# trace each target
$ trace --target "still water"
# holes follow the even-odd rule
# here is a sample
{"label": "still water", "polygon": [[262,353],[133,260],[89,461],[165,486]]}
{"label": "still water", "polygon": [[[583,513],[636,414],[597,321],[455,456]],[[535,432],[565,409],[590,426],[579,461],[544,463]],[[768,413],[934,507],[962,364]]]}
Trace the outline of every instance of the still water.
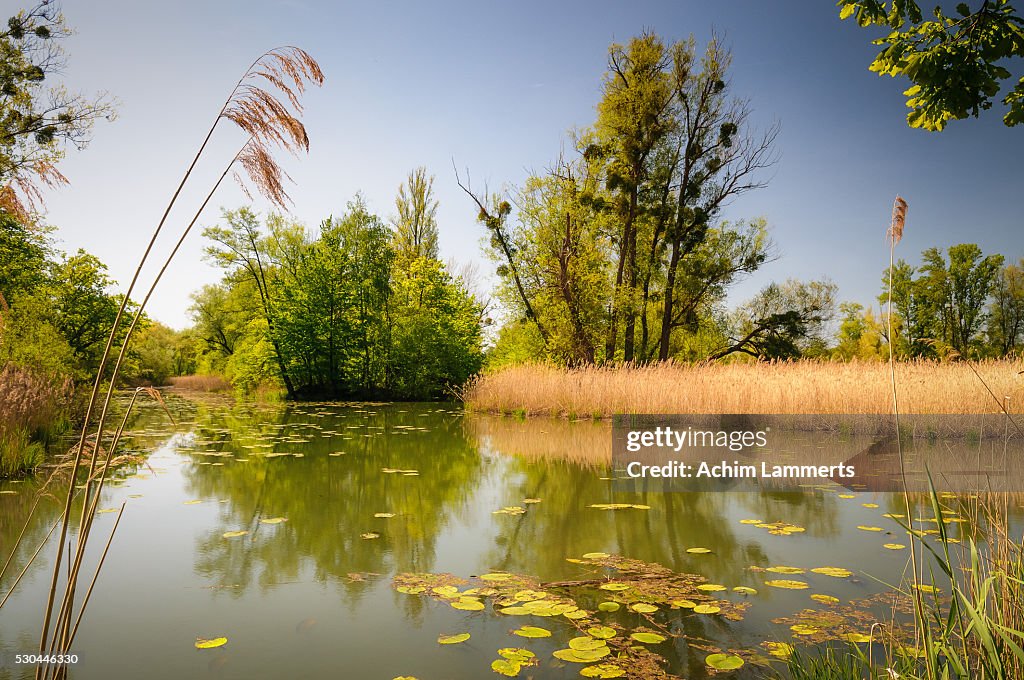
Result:
{"label": "still water", "polygon": [[[540,663],[520,670],[520,678],[578,678],[582,666],[551,657],[579,632],[563,617],[516,616],[454,609],[439,598],[396,592],[392,578],[403,573],[449,573],[480,586],[472,577],[497,572],[529,575],[543,582],[594,579],[595,567],[566,560],[591,553],[621,555],[704,577],[728,589],[713,595],[745,607],[740,621],[678,608],[657,613],[659,625],[678,636],[650,646],[678,676],[704,678],[708,650],[750,650],[769,660],[762,642],[794,640],[788,617],[806,608],[827,608],[810,594],[833,596],[844,605],[879,594],[905,570],[909,551],[884,548],[885,543],[908,543],[904,530],[882,514],[902,512],[901,496],[836,487],[784,492],[683,493],[615,492],[604,456],[611,438],[609,424],[469,416],[453,405],[365,404],[257,405],[170,397],[174,425],[157,406],[141,407],[127,448],[146,454],[145,463],[121,469],[100,503],[101,511],[127,506],[74,647],[80,659],[70,675],[77,680],[124,678],[325,678],[438,680],[499,677],[489,667],[499,648],[518,647],[533,651]],[[13,653],[35,651],[53,556],[45,550],[0,613],[0,680],[30,677],[31,671],[10,666]],[[0,482],[0,553],[5,557],[21,529],[39,481]],[[1,584],[3,593],[60,512],[56,500],[43,500],[13,570]],[[594,617],[627,630],[641,623],[641,615],[623,610]],[[117,514],[109,511],[97,517],[92,547],[101,548]],[[531,640],[509,634],[523,624],[547,627],[553,636]],[[802,579],[810,587],[793,591],[764,585],[770,579]],[[223,636],[230,641],[219,649],[197,650],[194,640]],[[797,527],[803,531],[773,534],[751,519]],[[809,571],[826,565],[848,569],[854,574],[839,578]],[[439,646],[438,635],[470,632],[467,642]],[[796,577],[761,571],[780,564],[807,570]],[[764,671],[749,662],[731,677],[758,677]],[[641,505],[613,511],[589,506],[611,503]],[[753,588],[756,595],[731,591],[737,585]],[[86,567],[90,576],[97,556],[94,552]]]}

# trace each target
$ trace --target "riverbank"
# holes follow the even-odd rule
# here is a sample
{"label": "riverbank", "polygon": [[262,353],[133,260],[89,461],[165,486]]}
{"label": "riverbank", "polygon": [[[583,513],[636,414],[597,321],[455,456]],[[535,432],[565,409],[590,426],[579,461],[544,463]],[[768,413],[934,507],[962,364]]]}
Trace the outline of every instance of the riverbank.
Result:
{"label": "riverbank", "polygon": [[[873,362],[798,362],[631,366],[567,368],[541,364],[521,365],[482,375],[466,386],[463,395],[467,409],[480,412],[576,418],[606,418],[618,413],[653,413],[672,414],[731,413],[824,414],[835,413],[892,413],[892,396],[888,364]],[[1024,413],[1024,360],[990,360],[973,364],[924,361],[898,363],[895,370],[902,413],[998,413],[1003,399],[1010,413]]]}

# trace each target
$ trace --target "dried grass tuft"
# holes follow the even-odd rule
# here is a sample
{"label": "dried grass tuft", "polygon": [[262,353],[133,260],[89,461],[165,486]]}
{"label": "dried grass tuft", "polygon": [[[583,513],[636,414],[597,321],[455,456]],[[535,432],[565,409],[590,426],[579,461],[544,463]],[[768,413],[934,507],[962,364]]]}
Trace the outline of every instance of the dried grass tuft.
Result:
{"label": "dried grass tuft", "polygon": [[888,236],[893,246],[899,243],[903,234],[908,206],[905,200],[901,197],[897,196],[894,202],[890,227],[888,232]]}

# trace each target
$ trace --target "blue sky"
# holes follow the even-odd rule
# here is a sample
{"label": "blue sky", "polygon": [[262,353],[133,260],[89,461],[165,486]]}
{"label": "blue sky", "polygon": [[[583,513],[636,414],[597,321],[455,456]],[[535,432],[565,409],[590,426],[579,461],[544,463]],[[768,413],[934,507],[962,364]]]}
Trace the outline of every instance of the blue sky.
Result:
{"label": "blue sky", "polygon": [[[475,187],[517,185],[532,171],[541,171],[557,157],[569,130],[593,122],[608,46],[649,28],[670,41],[694,34],[701,45],[715,29],[733,49],[732,92],[751,101],[756,126],[780,122],[779,157],[768,188],[742,196],[727,208],[726,219],[766,217],[781,257],[732,291],[731,302],[740,302],[773,279],[829,277],[839,285],[841,299],[873,304],[887,257],[885,233],[895,193],[911,204],[901,254],[914,263],[923,248],[970,241],[1014,259],[1024,256],[1021,212],[1016,206],[1024,181],[1024,128],[1005,129],[996,110],[936,134],[907,129],[902,84],[866,71],[874,52],[869,33],[839,19],[831,1],[575,1],[375,2],[247,1],[148,3],[100,1],[65,3],[64,14],[78,33],[68,41],[67,86],[87,92],[105,90],[119,99],[119,119],[98,125],[89,149],[70,153],[61,168],[73,184],[47,196],[48,216],[64,249],[87,248],[109,264],[113,277],[126,283],[154,225],[212,119],[241,72],[260,52],[283,43],[301,46],[318,58],[328,80],[305,98],[310,154],[284,162],[293,180],[294,216],[310,225],[341,211],[358,190],[385,219],[392,214],[396,189],[410,169],[423,164],[435,175],[442,258],[477,263],[485,274],[494,268],[481,257],[481,227],[475,223],[475,210],[456,185],[452,164],[471,171]],[[154,317],[177,328],[188,325],[189,293],[220,275],[201,260],[202,241],[197,232],[174,263],[148,307]],[[225,126],[168,226],[172,231],[188,221],[204,191],[243,138]],[[215,223],[219,206],[236,207],[247,201],[235,187],[226,185],[201,223]]]}

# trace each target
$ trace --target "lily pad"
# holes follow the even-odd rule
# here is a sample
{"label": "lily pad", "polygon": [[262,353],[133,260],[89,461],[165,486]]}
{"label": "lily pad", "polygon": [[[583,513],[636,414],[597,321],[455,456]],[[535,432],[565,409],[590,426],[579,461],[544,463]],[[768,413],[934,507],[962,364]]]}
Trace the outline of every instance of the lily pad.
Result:
{"label": "lily pad", "polygon": [[498,674],[510,677],[514,677],[518,675],[522,667],[522,664],[516,661],[504,659],[497,659],[491,663],[491,669]]}
{"label": "lily pad", "polygon": [[740,668],[745,664],[743,660],[740,656],[721,653],[709,654],[705,659],[705,663],[711,668],[718,670],[732,670]]}
{"label": "lily pad", "polygon": [[237,531],[233,531],[225,532],[222,536],[225,538],[233,538],[243,536],[249,533],[247,530],[239,530]]}
{"label": "lily pad", "polygon": [[268,518],[259,520],[262,524],[266,524],[271,525],[282,523],[287,521],[287,519],[283,517],[276,517],[272,518]]}
{"label": "lily pad", "polygon": [[692,554],[706,554],[712,552],[710,549],[702,547],[693,547],[687,549],[686,552]]}
{"label": "lily pad", "polygon": [[845,578],[853,575],[853,572],[845,568],[833,567],[818,567],[811,570],[814,573],[840,578]]}
{"label": "lily pad", "polygon": [[805,581],[782,579],[780,580],[771,580],[765,581],[765,584],[769,586],[784,589],[806,589],[810,587]]}
{"label": "lily pad", "polygon": [[540,627],[532,626],[524,626],[512,632],[513,634],[527,638],[540,638],[551,637],[552,633],[548,630]]}
{"label": "lily pad", "polygon": [[607,647],[606,642],[602,639],[598,639],[587,636],[582,636],[580,637],[572,638],[568,643],[570,648],[577,651],[592,651]]}
{"label": "lily pad", "polygon": [[224,637],[218,637],[209,639],[197,638],[195,642],[195,649],[208,649],[221,647],[228,642],[228,638]]}
{"label": "lily pad", "polygon": [[602,663],[583,668],[580,672],[580,675],[587,678],[592,678],[607,679],[625,677],[626,671],[621,667],[611,663]]}
{"label": "lily pad", "polygon": [[471,637],[470,633],[462,633],[450,635],[440,635],[437,639],[437,643],[444,645],[463,643]]}
{"label": "lily pad", "polygon": [[711,604],[702,604],[696,605],[693,609],[694,613],[705,614],[712,614],[720,612],[722,610],[719,606]]}
{"label": "lily pad", "polygon": [[598,649],[586,651],[577,650],[570,648],[557,650],[553,652],[553,656],[561,660],[577,663],[590,663],[598,660],[610,654],[609,648],[605,646]]}
{"label": "lily pad", "polygon": [[665,636],[655,633],[647,632],[632,633],[630,637],[638,642],[646,644],[657,644],[663,642],[667,639]]}
{"label": "lily pad", "polygon": [[595,638],[606,640],[615,637],[617,633],[613,628],[606,626],[597,626],[586,629],[587,634]]}
{"label": "lily pad", "polygon": [[630,605],[630,609],[635,612],[644,614],[648,613],[652,613],[658,611],[658,607],[657,606],[641,602],[636,604]]}
{"label": "lily pad", "polygon": [[606,612],[613,612],[619,610],[621,606],[618,602],[608,601],[603,601],[598,606],[598,610]]}

